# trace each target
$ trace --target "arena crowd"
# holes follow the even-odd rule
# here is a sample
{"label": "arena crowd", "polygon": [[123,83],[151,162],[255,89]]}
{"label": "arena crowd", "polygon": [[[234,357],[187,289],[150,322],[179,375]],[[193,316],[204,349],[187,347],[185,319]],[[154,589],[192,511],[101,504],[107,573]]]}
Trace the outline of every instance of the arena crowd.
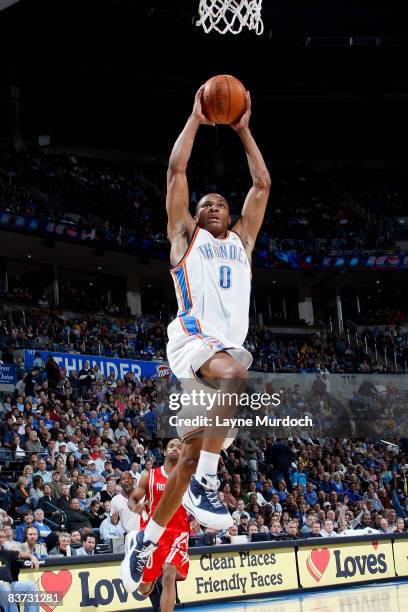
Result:
{"label": "arena crowd", "polygon": [[[37,557],[96,554],[97,547],[123,537],[124,530],[122,511],[127,482],[137,483],[144,471],[162,464],[165,441],[159,437],[158,418],[164,407],[162,386],[170,383],[159,379],[138,379],[130,372],[121,381],[112,374],[107,378],[86,362],[77,374],[77,387],[59,386],[57,378],[65,374],[51,357],[45,364],[39,362],[17,385],[14,393],[5,397],[1,405],[0,435],[2,439],[0,485],[0,528],[5,534],[4,547],[16,551],[29,551]],[[395,445],[370,439],[355,441],[345,438],[298,438],[282,440],[266,436],[255,440],[243,432],[220,460],[218,472],[220,497],[234,518],[234,526],[227,531],[217,533],[190,520],[191,545],[210,545],[216,543],[229,543],[237,537],[276,539],[347,536],[357,530],[369,528],[380,533],[405,532],[408,524],[408,439],[401,440]]]}
{"label": "arena crowd", "polygon": [[[281,250],[295,249],[301,252],[317,253],[342,252],[357,250],[394,250],[397,240],[406,238],[404,227],[396,220],[407,208],[406,170],[404,166],[388,168],[385,163],[375,166],[362,163],[359,168],[346,163],[315,162],[308,165],[295,164],[270,167],[274,178],[274,206],[268,211],[257,243],[259,251],[266,253]],[[0,210],[34,217],[79,224],[84,228],[94,227],[136,232],[142,239],[166,242],[165,218],[152,212],[164,207],[166,162],[142,162],[127,164],[69,154],[56,154],[43,149],[18,153],[2,149],[0,153]],[[190,170],[192,190],[190,199],[193,206],[205,192],[221,191],[230,202],[232,214],[238,214],[249,186],[247,174],[226,171],[216,182],[208,177],[215,174],[204,160],[192,161]],[[262,266],[263,259],[254,258]]]}

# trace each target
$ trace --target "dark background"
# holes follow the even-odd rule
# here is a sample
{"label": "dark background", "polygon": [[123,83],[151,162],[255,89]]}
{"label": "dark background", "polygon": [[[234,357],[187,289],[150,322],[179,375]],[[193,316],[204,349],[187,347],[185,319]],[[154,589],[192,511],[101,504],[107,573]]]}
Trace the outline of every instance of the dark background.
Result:
{"label": "dark background", "polygon": [[[21,88],[21,115],[24,137],[35,142],[39,134],[51,134],[53,144],[83,144],[167,155],[190,110],[195,89],[211,75],[228,72],[240,78],[251,92],[253,103],[252,127],[266,155],[273,159],[395,158],[408,137],[406,114],[408,85],[406,65],[408,11],[406,3],[391,1],[323,1],[263,0],[264,35],[247,32],[237,35],[206,34],[192,23],[197,16],[198,0],[37,0],[23,0],[0,14],[0,81],[3,92],[9,82],[16,82]],[[230,129],[223,127],[200,134],[198,142],[205,152],[219,138],[229,151]],[[6,108],[2,94],[1,131],[6,131]]]}

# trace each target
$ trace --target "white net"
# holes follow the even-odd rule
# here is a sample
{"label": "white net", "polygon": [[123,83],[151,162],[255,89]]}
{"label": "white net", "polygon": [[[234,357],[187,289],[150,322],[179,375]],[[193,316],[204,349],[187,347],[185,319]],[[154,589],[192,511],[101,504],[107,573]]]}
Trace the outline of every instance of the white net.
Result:
{"label": "white net", "polygon": [[245,26],[250,30],[255,30],[256,34],[262,35],[264,28],[261,16],[262,0],[200,0],[199,9],[199,19],[195,25],[202,26],[206,33],[214,30],[221,34],[229,33],[239,34]]}

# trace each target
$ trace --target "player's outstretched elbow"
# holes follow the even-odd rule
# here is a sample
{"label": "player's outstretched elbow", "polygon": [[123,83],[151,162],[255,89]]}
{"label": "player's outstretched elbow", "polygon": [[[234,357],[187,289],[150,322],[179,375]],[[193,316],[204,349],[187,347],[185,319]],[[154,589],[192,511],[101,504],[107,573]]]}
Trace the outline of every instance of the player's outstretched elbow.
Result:
{"label": "player's outstretched elbow", "polygon": [[182,174],[186,174],[186,166],[187,165],[178,163],[174,162],[176,163],[169,163],[169,165],[167,171],[167,177],[168,183],[173,178],[178,176]]}
{"label": "player's outstretched elbow", "polygon": [[257,176],[254,182],[255,187],[259,190],[268,191],[270,190],[271,186],[271,178],[269,174],[270,173],[264,173],[258,176]]}

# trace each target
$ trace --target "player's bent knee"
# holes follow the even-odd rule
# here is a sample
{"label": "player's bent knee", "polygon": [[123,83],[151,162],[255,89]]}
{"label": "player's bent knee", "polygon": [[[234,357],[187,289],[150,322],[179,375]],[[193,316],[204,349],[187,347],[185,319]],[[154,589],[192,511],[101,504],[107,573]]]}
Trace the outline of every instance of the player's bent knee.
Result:
{"label": "player's bent knee", "polygon": [[165,589],[166,585],[167,587],[171,586],[175,583],[177,571],[177,567],[170,565],[166,565],[163,567],[162,580],[162,584]]}
{"label": "player's bent knee", "polygon": [[232,359],[227,363],[225,364],[222,375],[222,379],[231,379],[239,381],[246,381],[248,378],[248,372],[246,368],[242,367],[239,363]]}

